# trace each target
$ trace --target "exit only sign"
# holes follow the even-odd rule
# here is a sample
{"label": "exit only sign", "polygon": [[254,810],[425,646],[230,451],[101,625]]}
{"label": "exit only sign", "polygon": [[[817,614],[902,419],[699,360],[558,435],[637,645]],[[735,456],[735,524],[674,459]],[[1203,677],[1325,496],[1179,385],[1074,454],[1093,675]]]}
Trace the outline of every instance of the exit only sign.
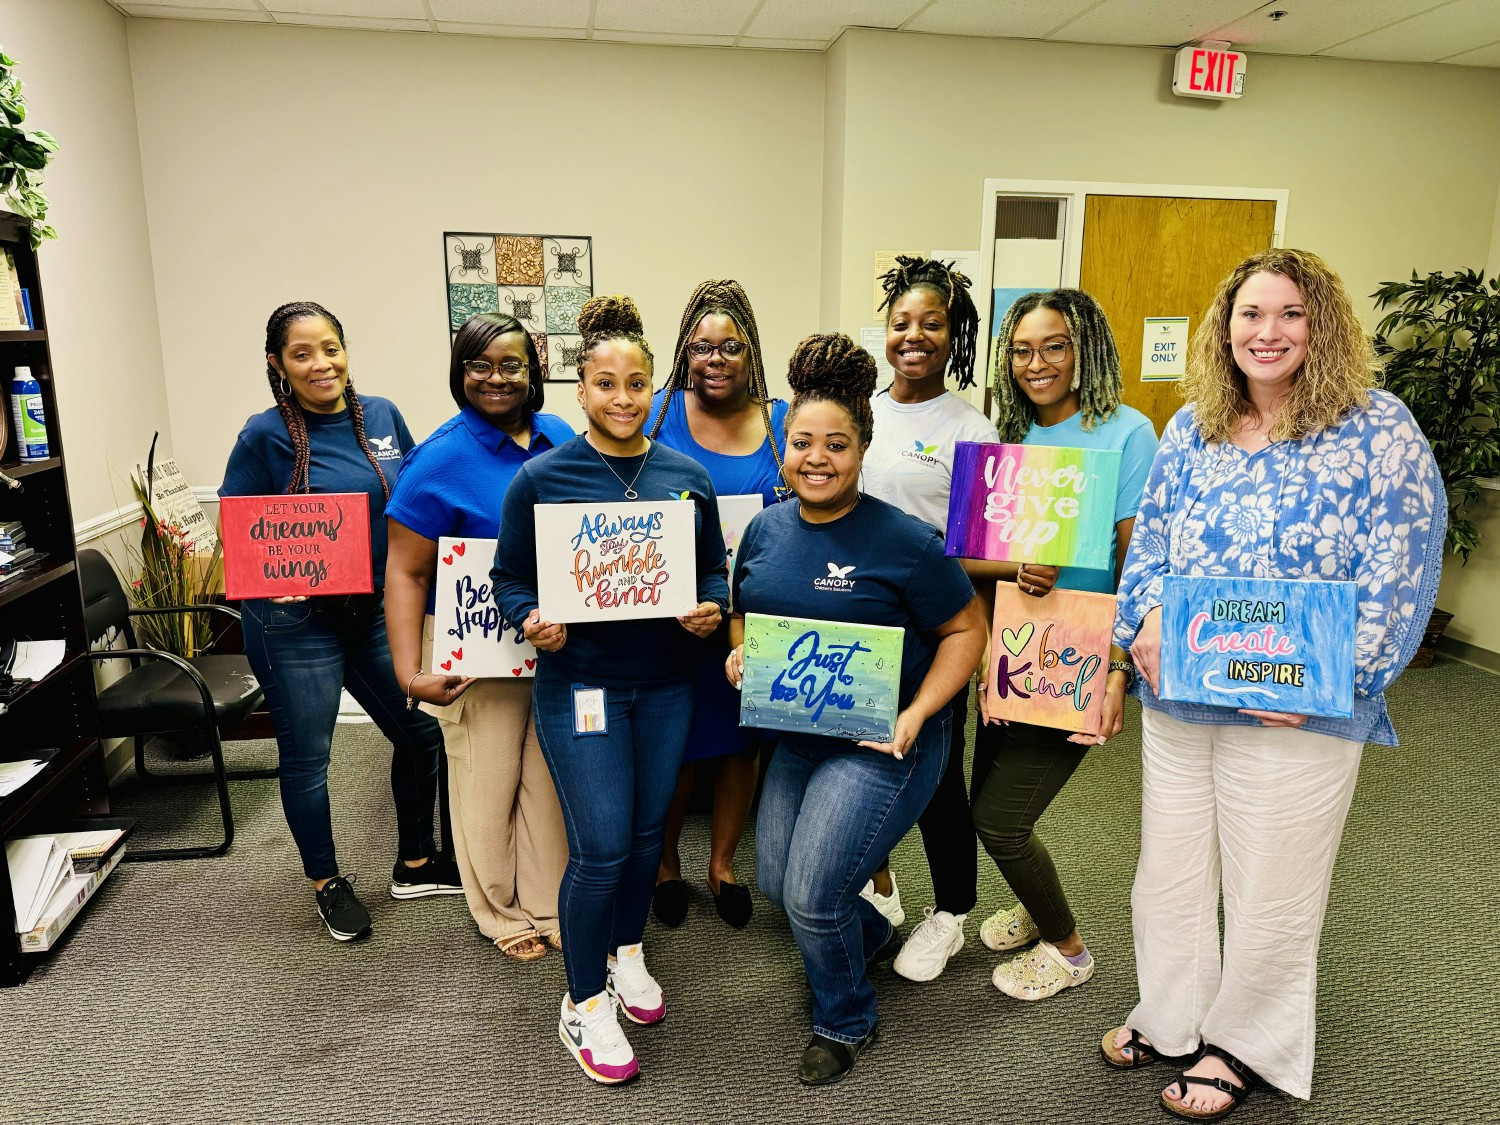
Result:
{"label": "exit only sign", "polygon": [[1243,53],[1204,46],[1186,46],[1177,51],[1173,79],[1173,92],[1180,96],[1216,99],[1236,99],[1243,96],[1246,64],[1246,57]]}

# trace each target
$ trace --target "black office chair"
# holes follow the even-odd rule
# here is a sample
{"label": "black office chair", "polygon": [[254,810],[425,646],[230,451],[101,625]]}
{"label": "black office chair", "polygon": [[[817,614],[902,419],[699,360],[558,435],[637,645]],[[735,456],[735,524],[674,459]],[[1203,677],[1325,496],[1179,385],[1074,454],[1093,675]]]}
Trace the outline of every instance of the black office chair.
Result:
{"label": "black office chair", "polygon": [[[132,670],[98,694],[98,713],[101,738],[134,738],[136,772],[141,779],[176,783],[205,781],[211,776],[217,787],[224,839],[214,847],[185,847],[129,852],[127,861],[200,858],[225,854],[233,841],[234,829],[227,781],[232,778],[275,778],[276,769],[229,772],[224,763],[220,731],[238,725],[259,707],[264,695],[243,656],[205,655],[188,659],[139,644],[131,624],[132,617],[177,613],[222,612],[238,620],[240,614],[226,606],[207,603],[191,606],[131,608],[111,563],[97,550],[81,550],[77,562],[83,591],[85,625],[90,642],[104,636],[112,626],[124,636],[127,647],[89,653],[95,662],[129,658]],[[200,731],[212,757],[213,772],[170,775],[152,774],[145,767],[144,752],[147,735]]]}

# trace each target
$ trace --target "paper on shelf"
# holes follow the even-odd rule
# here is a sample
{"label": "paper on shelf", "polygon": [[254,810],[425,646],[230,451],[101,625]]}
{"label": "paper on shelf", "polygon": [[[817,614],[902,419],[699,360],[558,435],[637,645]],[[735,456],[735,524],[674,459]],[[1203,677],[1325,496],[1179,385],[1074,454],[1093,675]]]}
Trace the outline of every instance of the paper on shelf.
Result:
{"label": "paper on shelf", "polygon": [[44,909],[58,889],[73,876],[71,861],[66,851],[60,847],[53,836],[17,838],[6,842],[6,857],[10,875],[14,903],[16,932],[25,933],[35,927]]}
{"label": "paper on shelf", "polygon": [[27,759],[19,761],[0,762],[0,797],[6,796],[22,787],[46,765],[45,760]]}
{"label": "paper on shelf", "polygon": [[26,641],[18,641],[16,662],[12,672],[13,678],[40,681],[61,664],[65,656],[65,640]]}

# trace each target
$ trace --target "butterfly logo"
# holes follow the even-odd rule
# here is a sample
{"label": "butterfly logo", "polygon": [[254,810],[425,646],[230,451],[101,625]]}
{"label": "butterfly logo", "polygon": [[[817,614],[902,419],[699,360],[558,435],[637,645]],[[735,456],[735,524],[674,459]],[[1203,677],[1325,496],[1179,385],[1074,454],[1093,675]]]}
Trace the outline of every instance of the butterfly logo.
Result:
{"label": "butterfly logo", "polygon": [[936,444],[932,445],[924,445],[920,438],[914,441],[915,450],[918,454],[931,455],[939,448]]}
{"label": "butterfly logo", "polygon": [[687,500],[690,498],[690,494],[689,490],[684,490],[679,493],[672,494],[674,499],[683,500]]}
{"label": "butterfly logo", "polygon": [[828,577],[836,579],[845,579],[855,569],[854,565],[844,567],[840,567],[832,562],[827,562],[828,573]]}
{"label": "butterfly logo", "polygon": [[374,437],[369,439],[370,443],[378,450],[389,452],[393,450],[394,436],[389,436],[384,438]]}

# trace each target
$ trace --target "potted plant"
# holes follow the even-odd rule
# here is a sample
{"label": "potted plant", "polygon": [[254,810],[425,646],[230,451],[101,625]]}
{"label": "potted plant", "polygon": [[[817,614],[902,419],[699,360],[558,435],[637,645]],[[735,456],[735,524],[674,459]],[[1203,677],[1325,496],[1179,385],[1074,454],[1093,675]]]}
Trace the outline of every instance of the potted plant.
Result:
{"label": "potted plant", "polygon": [[[1451,272],[1434,271],[1421,278],[1414,270],[1409,281],[1383,283],[1373,295],[1378,310],[1387,311],[1376,328],[1375,347],[1384,362],[1386,387],[1406,403],[1429,441],[1447,491],[1447,547],[1465,562],[1480,543],[1480,533],[1467,508],[1479,495],[1482,481],[1500,472],[1500,316],[1500,278],[1486,279],[1483,272],[1470,269]],[[1453,615],[1435,609],[1415,665],[1430,665],[1437,638]]]}
{"label": "potted plant", "polygon": [[12,72],[17,63],[0,49],[0,197],[6,198],[16,213],[30,220],[30,239],[34,250],[44,238],[56,238],[56,232],[44,223],[49,203],[39,186],[42,180],[41,174],[58,148],[57,140],[45,131],[25,129],[26,107],[20,79]]}

